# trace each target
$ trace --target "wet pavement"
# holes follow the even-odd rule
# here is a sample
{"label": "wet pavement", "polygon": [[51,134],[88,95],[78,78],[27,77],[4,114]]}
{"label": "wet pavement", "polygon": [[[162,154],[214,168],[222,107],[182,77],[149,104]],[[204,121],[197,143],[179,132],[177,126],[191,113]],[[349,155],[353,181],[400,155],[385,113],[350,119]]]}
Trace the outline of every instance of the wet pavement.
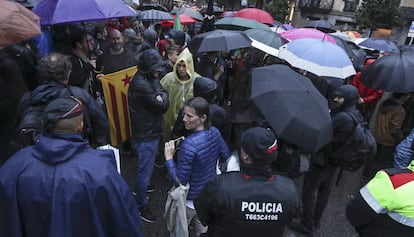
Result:
{"label": "wet pavement", "polygon": [[[356,237],[358,236],[346,219],[345,214],[345,208],[347,203],[358,190],[360,181],[360,171],[351,173],[344,171],[340,180],[337,186],[333,186],[330,199],[321,221],[321,228],[314,232],[314,237]],[[145,237],[168,237],[168,232],[166,228],[166,223],[163,217],[165,201],[167,197],[167,193],[171,186],[171,182],[167,178],[167,173],[165,168],[158,168],[154,167],[154,172],[152,177],[151,184],[155,186],[156,190],[149,194],[149,208],[160,215],[159,221],[155,223],[147,223],[143,221],[141,229]],[[134,183],[135,174],[137,167],[137,158],[123,154],[121,160],[121,170],[122,175],[126,180],[132,191]],[[305,236],[288,230],[285,236],[292,237],[303,237]],[[294,180],[298,187],[300,193],[303,177],[299,177]]]}

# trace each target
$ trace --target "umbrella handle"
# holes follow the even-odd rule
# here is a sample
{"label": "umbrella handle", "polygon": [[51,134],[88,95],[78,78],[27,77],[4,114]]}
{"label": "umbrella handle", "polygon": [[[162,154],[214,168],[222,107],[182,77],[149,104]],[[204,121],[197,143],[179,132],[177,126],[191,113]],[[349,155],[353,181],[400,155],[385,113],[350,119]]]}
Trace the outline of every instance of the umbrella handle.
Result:
{"label": "umbrella handle", "polygon": [[104,69],[104,68],[103,64],[100,68],[100,70],[95,70],[93,71],[97,74],[99,74],[103,73]]}

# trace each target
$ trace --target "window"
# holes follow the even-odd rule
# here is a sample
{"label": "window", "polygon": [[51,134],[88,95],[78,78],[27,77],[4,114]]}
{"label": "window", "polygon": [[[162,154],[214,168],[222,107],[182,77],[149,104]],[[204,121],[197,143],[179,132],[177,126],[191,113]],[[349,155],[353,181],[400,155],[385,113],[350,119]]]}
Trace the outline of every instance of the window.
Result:
{"label": "window", "polygon": [[345,4],[343,10],[343,11],[348,12],[355,12],[359,3],[359,0],[344,0]]}

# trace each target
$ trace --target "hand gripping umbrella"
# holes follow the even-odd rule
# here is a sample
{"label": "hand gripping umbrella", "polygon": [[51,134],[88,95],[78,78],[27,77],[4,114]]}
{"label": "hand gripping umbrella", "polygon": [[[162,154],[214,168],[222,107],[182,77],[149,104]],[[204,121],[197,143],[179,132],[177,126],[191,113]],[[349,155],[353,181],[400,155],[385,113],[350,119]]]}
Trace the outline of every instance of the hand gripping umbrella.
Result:
{"label": "hand gripping umbrella", "polygon": [[367,67],[361,74],[361,82],[371,88],[383,90],[393,92],[414,92],[414,52],[410,51],[405,51],[397,53],[393,53],[381,57]]}
{"label": "hand gripping umbrella", "polygon": [[309,79],[295,72],[286,65],[276,64],[252,69],[252,86],[251,99],[256,106],[276,133],[278,137],[286,141],[299,147],[308,152],[315,152],[331,141],[333,134],[333,128],[328,106],[327,100],[322,96]]}

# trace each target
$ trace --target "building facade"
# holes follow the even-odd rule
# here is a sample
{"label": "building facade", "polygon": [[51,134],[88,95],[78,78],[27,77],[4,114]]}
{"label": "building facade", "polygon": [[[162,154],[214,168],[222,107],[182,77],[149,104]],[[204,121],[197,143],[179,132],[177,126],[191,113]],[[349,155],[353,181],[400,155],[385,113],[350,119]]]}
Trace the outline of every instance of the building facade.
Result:
{"label": "building facade", "polygon": [[[351,30],[356,30],[362,33],[363,37],[368,37],[371,31],[367,30],[363,31],[359,29],[355,17],[355,12],[358,6],[361,4],[362,0],[296,0],[292,20],[292,24],[298,27],[304,26],[308,21],[312,20],[325,19],[337,27],[335,28],[340,31]],[[406,44],[411,41],[406,37],[411,24],[414,19],[414,0],[401,0],[400,4],[403,12],[404,26],[393,28],[391,32],[390,39],[393,40],[399,44]]]}

